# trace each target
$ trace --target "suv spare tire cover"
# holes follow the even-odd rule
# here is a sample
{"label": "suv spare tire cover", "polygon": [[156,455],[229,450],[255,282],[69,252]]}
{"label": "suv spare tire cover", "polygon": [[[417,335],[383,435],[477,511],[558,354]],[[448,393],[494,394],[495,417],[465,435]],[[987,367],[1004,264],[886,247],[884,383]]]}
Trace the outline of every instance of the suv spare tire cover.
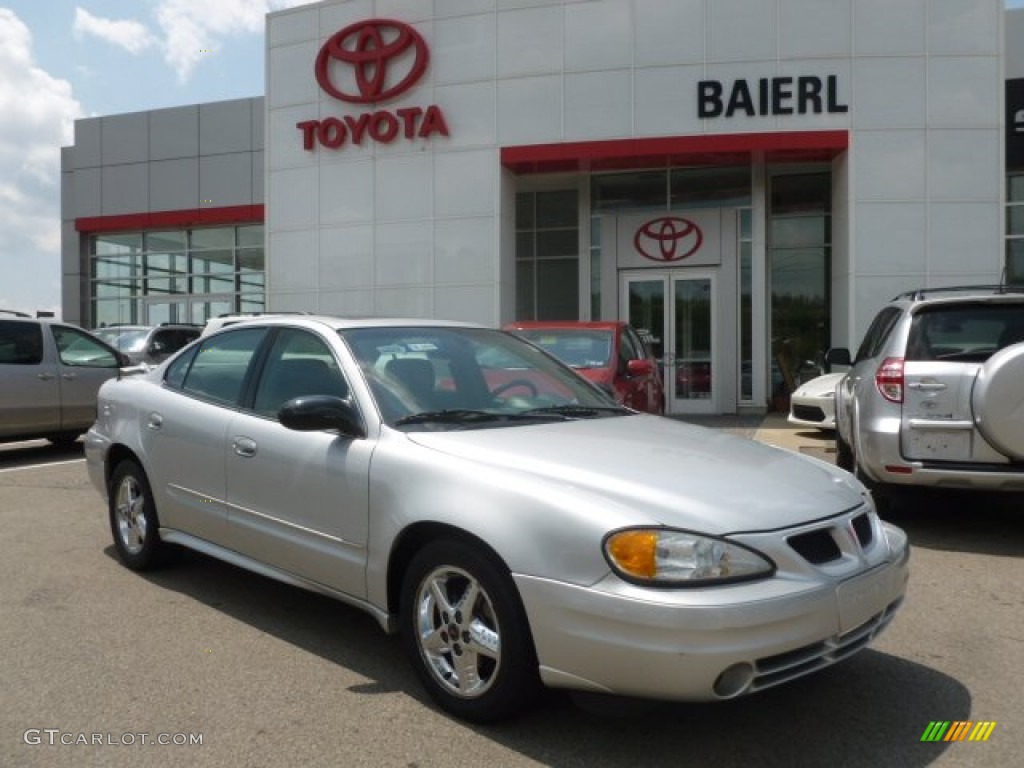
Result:
{"label": "suv spare tire cover", "polygon": [[1013,459],[1024,460],[1024,343],[1017,343],[1001,350],[992,356],[980,369],[972,393],[972,407],[975,423],[982,436],[996,449]]}

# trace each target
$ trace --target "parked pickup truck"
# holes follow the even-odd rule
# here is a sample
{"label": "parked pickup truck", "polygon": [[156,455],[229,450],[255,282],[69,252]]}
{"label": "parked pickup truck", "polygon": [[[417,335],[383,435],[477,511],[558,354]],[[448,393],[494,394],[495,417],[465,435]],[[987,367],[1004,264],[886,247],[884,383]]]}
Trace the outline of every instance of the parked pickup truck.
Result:
{"label": "parked pickup truck", "polygon": [[57,445],[71,444],[92,425],[96,418],[97,391],[103,382],[118,375],[129,362],[127,357],[82,329],[48,319],[38,319],[19,313],[0,310],[0,442],[44,438]]}

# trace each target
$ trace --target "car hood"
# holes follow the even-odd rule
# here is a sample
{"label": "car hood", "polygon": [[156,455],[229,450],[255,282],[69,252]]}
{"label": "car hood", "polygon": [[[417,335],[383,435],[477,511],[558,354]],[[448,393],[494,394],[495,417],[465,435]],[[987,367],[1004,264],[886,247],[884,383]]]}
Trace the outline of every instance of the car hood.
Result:
{"label": "car hood", "polygon": [[845,372],[826,374],[813,379],[799,386],[793,395],[803,397],[820,397],[835,392],[835,389],[840,380],[846,375]]}
{"label": "car hood", "polygon": [[509,478],[512,483],[523,482],[522,474],[572,488],[582,503],[610,504],[634,511],[641,523],[646,515],[650,522],[720,534],[756,531],[793,526],[837,514],[863,503],[861,487],[850,475],[823,462],[736,436],[655,416],[629,416],[477,430],[406,433],[409,440],[421,446],[469,461],[504,469],[521,477]]}

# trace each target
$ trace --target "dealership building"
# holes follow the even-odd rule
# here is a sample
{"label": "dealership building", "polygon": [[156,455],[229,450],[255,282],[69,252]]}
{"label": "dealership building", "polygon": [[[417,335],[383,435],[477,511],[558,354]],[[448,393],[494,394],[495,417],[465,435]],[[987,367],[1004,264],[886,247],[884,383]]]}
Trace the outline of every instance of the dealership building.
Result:
{"label": "dealership building", "polygon": [[920,287],[999,282],[1005,271],[1024,282],[1024,146],[1024,20],[997,0],[329,0],[267,15],[264,97],[77,120],[74,141],[62,154],[63,317],[88,327],[120,322],[200,321],[224,312],[275,310],[453,319],[496,325],[515,320],[627,320],[648,332],[665,368],[671,413],[727,413],[776,407],[830,346],[855,346],[874,314],[894,293]]}

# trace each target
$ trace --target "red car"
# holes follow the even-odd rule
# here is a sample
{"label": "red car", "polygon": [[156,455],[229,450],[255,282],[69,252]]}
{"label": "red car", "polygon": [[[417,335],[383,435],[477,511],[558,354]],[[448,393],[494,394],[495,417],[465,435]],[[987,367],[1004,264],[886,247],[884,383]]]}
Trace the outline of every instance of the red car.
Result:
{"label": "red car", "polygon": [[587,379],[613,393],[617,401],[632,409],[659,415],[664,413],[665,400],[659,365],[651,350],[633,327],[624,322],[523,321],[506,325],[504,329],[526,339],[576,370]]}

